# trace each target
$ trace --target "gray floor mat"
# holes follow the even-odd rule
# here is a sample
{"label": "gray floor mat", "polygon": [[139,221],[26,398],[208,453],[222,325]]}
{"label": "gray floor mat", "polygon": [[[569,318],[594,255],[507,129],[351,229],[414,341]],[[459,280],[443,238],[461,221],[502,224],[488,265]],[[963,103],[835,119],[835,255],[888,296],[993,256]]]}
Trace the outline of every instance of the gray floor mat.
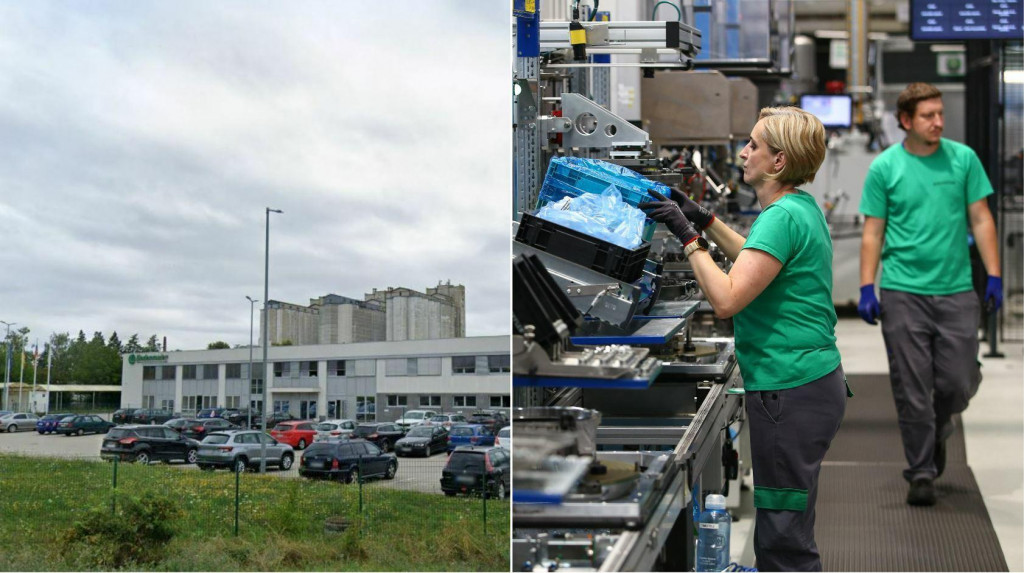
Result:
{"label": "gray floor mat", "polygon": [[962,428],[958,423],[957,430],[948,442],[949,452],[946,471],[936,482],[938,502],[931,508],[910,507],[905,502],[908,486],[901,473],[905,466],[890,386],[886,376],[851,376],[848,381],[856,396],[849,400],[845,419],[822,468],[819,489],[815,535],[826,571],[1007,571],[1005,559],[972,472],[967,466]]}

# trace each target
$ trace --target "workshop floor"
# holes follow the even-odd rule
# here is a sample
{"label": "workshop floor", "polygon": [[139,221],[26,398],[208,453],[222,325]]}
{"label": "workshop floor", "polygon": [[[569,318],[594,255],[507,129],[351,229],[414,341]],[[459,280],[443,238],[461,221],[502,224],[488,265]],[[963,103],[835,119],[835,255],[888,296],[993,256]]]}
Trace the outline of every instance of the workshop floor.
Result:
{"label": "workshop floor", "polygon": [[[999,349],[1006,357],[1000,359],[983,357],[990,349],[983,341],[979,358],[982,362],[983,382],[963,417],[968,463],[974,474],[1000,543],[1010,572],[1024,570],[1024,485],[1024,383],[1024,345],[1017,343],[1000,344]],[[868,325],[859,319],[839,319],[836,330],[838,344],[846,374],[888,374],[888,369],[880,328]],[[752,491],[741,491],[739,507],[733,509],[738,518],[733,524],[731,546],[732,560],[751,567],[754,561],[752,548],[753,524]],[[745,481],[752,486],[749,475]]]}

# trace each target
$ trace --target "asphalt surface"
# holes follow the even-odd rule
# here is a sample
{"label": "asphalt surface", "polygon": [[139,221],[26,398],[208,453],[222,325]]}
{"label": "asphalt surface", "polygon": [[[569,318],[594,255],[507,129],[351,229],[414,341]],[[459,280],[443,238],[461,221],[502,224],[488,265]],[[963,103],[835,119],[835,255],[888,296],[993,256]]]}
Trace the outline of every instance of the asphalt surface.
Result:
{"label": "asphalt surface", "polygon": [[[16,433],[0,432],[0,453],[15,453],[32,456],[101,461],[100,450],[104,435],[65,436],[57,434],[40,435],[34,429],[30,431],[20,431]],[[438,453],[428,458],[418,457],[398,457],[398,471],[394,480],[373,480],[368,483],[381,487],[441,494],[440,483],[441,472],[447,460],[446,454]],[[297,450],[295,464],[289,471],[281,471],[274,468],[268,468],[268,474],[284,478],[299,478],[298,469],[302,452]],[[173,462],[171,466],[180,468],[184,471],[199,471],[195,465]]]}

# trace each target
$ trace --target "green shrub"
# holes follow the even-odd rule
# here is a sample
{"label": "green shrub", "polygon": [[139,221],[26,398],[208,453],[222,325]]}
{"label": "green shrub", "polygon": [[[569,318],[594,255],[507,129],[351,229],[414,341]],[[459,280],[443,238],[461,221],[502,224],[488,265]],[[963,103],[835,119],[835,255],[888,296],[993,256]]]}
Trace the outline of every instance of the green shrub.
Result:
{"label": "green shrub", "polygon": [[181,510],[177,508],[171,499],[148,492],[137,498],[130,497],[121,499],[117,512],[112,512],[106,508],[98,508],[90,511],[64,534],[64,541],[78,546],[81,565],[103,568],[117,568],[136,563],[153,563],[161,559],[165,545],[174,537],[173,520],[181,515]]}

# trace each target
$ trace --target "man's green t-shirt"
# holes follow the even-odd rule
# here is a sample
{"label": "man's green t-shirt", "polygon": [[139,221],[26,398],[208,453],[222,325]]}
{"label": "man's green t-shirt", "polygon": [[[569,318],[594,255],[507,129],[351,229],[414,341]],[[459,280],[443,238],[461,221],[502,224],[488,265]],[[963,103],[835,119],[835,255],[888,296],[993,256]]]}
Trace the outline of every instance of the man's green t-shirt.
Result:
{"label": "man's green t-shirt", "polygon": [[823,377],[837,368],[841,361],[834,332],[837,319],[832,298],[832,244],[827,224],[821,211],[812,196],[798,189],[796,193],[785,195],[767,207],[754,221],[743,249],[759,249],[783,263],[780,273],[748,306],[734,316],[736,354],[746,390],[757,391],[792,388]]}
{"label": "man's green t-shirt", "polygon": [[911,154],[900,144],[890,146],[872,162],[865,181],[859,211],[865,215],[886,220],[886,226],[881,257],[882,271],[880,283],[881,288],[923,295],[947,295],[973,290],[967,238],[968,218],[967,205],[991,195],[993,191],[980,161],[974,151],[965,145],[942,138],[938,149],[929,156],[922,157]]}

